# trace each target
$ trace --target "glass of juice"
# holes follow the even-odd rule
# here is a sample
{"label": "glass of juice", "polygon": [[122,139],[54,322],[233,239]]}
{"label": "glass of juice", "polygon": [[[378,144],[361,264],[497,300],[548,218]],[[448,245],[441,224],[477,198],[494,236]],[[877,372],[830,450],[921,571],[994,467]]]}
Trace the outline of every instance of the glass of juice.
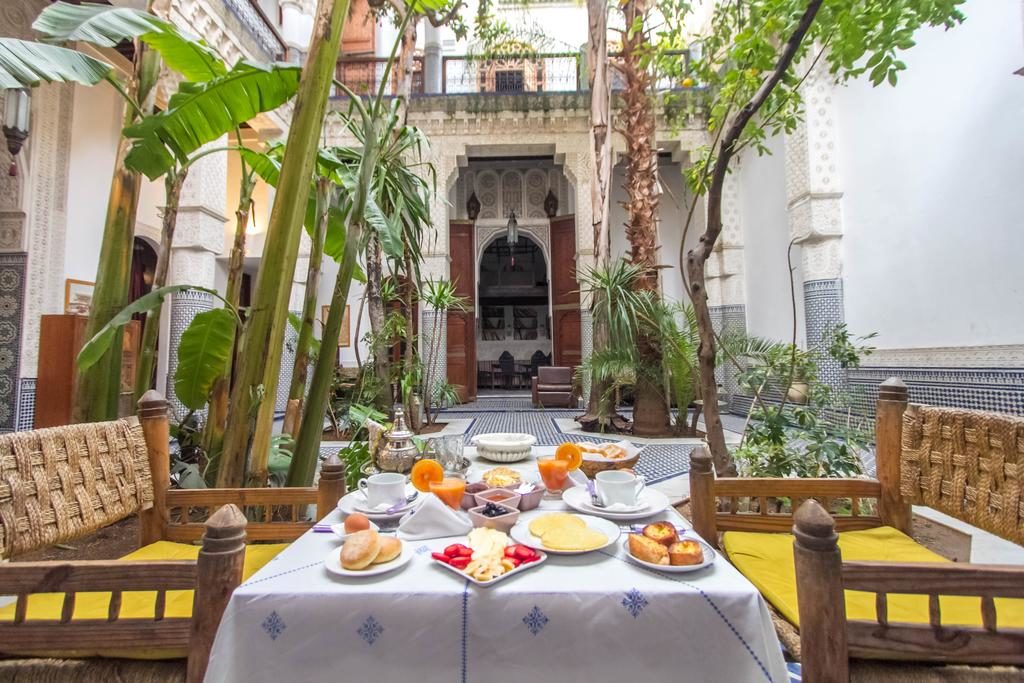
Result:
{"label": "glass of juice", "polygon": [[430,491],[447,505],[457,511],[461,509],[461,503],[466,487],[466,481],[463,477],[454,476],[447,472],[445,476],[440,482],[430,482]]}
{"label": "glass of juice", "polygon": [[550,494],[559,495],[564,487],[568,478],[568,461],[555,459],[554,456],[537,458],[537,465],[542,479]]}

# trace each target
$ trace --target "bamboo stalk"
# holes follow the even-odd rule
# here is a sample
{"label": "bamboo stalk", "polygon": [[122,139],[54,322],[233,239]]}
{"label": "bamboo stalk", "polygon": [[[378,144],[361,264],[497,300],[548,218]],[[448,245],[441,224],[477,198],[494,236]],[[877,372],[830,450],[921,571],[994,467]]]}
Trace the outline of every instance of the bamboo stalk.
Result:
{"label": "bamboo stalk", "polygon": [[252,448],[251,485],[265,486],[274,406],[272,398],[276,392],[287,321],[288,303],[308,194],[308,183],[313,173],[321,128],[332,83],[342,30],[348,13],[349,0],[319,0],[315,17],[311,45],[295,104],[295,112],[282,164],[279,184],[269,222],[261,265],[248,321],[243,333],[235,384],[231,393],[231,409],[217,481],[219,487],[236,487],[246,480],[246,458],[251,436]]}

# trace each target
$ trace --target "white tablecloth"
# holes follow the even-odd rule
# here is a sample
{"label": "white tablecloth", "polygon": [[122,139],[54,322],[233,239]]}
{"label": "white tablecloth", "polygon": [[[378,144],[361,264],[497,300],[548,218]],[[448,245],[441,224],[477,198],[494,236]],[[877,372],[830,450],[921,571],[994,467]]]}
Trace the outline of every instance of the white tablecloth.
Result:
{"label": "white tablecloth", "polygon": [[[495,683],[587,682],[642,683],[649,681],[710,683],[787,682],[786,668],[766,606],[754,587],[721,557],[710,568],[691,574],[666,574],[638,567],[627,560],[620,543],[601,551],[578,556],[550,556],[544,565],[483,589],[432,563],[430,554],[456,539],[413,542],[417,554],[406,568],[377,577],[347,580],[325,570],[323,559],[341,543],[333,534],[311,533],[304,535],[239,588],[232,596],[216,637],[206,682],[358,681],[368,683],[427,683],[432,681]],[[683,521],[673,510],[653,517]],[[544,508],[564,509],[561,501],[545,501]],[[326,521],[339,521],[337,510]]]}

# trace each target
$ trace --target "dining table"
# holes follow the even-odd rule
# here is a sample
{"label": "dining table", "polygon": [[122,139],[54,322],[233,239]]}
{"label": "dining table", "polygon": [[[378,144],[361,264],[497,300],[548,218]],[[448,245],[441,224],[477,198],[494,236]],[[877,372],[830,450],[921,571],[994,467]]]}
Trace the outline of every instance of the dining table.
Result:
{"label": "dining table", "polygon": [[[234,591],[220,623],[205,680],[211,683],[234,681],[310,681],[535,683],[540,682],[634,683],[650,681],[741,683],[747,681],[787,682],[787,670],[765,601],[752,584],[719,554],[710,566],[691,573],[672,573],[643,567],[631,561],[624,547],[625,535],[606,548],[578,555],[549,555],[543,564],[482,588],[433,561],[430,555],[465,536],[410,541],[414,554],[410,563],[389,573],[358,578],[340,577],[328,571],[324,561],[343,544],[336,535],[308,531]],[[690,523],[671,506],[644,519],[618,523],[625,531],[631,525],[666,519],[692,534]],[[534,479],[538,470],[532,458],[509,466]],[[561,499],[545,497],[540,510],[569,511]],[[467,447],[475,472],[491,467]],[[322,523],[338,523],[344,516],[335,509]]]}

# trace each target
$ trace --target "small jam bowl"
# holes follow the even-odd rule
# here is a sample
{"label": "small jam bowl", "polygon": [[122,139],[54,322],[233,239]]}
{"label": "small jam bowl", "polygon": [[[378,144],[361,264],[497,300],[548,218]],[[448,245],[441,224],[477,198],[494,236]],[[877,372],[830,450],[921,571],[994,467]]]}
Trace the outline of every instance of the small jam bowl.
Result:
{"label": "small jam bowl", "polygon": [[487,517],[482,514],[485,505],[483,505],[473,508],[468,511],[469,516],[474,528],[485,527],[508,533],[520,516],[520,512],[516,509],[502,504],[496,504],[508,512],[504,514],[496,517]]}
{"label": "small jam bowl", "polygon": [[462,510],[468,510],[481,504],[477,502],[475,495],[478,493],[490,490],[490,487],[484,482],[480,481],[475,483],[467,484],[461,503]]}
{"label": "small jam bowl", "polygon": [[505,488],[490,489],[474,494],[476,505],[485,505],[489,502],[497,503],[510,508],[519,508],[521,495]]}
{"label": "small jam bowl", "polygon": [[546,491],[545,487],[537,483],[530,483],[533,488],[531,492],[516,494],[520,496],[519,505],[519,510],[524,512],[537,508],[542,500]]}

